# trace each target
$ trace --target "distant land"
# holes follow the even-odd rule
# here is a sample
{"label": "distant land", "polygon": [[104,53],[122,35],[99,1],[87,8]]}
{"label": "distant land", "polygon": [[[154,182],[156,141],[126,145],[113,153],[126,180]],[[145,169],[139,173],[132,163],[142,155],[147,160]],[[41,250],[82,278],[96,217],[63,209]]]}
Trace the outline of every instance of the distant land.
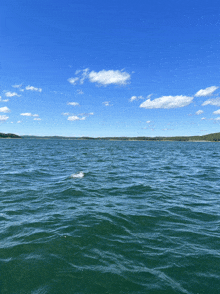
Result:
{"label": "distant land", "polygon": [[1,138],[22,139],[51,139],[72,140],[108,140],[139,141],[201,141],[208,141],[215,142],[220,141],[220,132],[216,133],[215,133],[199,136],[185,136],[165,137],[143,137],[145,136],[137,137],[99,137],[95,138],[91,137],[73,137],[53,136],[27,136],[29,135],[20,136],[13,134],[8,134],[0,133],[0,140]]}
{"label": "distant land", "polygon": [[9,134],[1,133],[0,134],[0,139],[21,139],[21,137],[15,134],[7,133]]}

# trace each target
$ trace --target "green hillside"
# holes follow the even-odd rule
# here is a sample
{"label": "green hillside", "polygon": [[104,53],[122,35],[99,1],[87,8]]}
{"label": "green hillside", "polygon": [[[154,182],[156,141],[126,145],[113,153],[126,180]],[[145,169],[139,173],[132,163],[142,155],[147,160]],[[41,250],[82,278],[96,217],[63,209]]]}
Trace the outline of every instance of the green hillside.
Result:
{"label": "green hillside", "polygon": [[42,137],[38,136],[22,136],[23,139],[51,139],[78,140],[111,140],[136,141],[210,141],[215,142],[220,141],[220,133],[212,133],[214,134],[210,134],[201,136],[185,136],[165,137],[100,137],[96,138],[90,137],[72,137],[52,136],[46,136]]}
{"label": "green hillside", "polygon": [[220,141],[220,132],[216,133],[199,136],[185,136],[165,137],[100,137],[96,138],[88,137],[72,137],[52,136],[47,136],[43,137],[37,136],[22,136],[22,137],[15,134],[10,134],[0,133],[0,139],[3,138],[9,138],[22,139],[20,138],[27,139],[63,139],[68,140],[66,139],[79,140],[122,140],[126,141],[130,140],[135,141],[207,141],[216,142]]}
{"label": "green hillside", "polygon": [[21,139],[21,137],[15,134],[7,133],[9,134],[1,133],[0,134],[0,139],[4,138],[8,138]]}

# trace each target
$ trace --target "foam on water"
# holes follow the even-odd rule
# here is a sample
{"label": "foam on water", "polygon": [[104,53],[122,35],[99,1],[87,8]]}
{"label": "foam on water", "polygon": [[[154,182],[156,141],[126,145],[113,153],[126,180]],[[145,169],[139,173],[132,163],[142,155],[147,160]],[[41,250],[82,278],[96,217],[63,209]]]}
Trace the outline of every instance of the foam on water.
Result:
{"label": "foam on water", "polygon": [[69,177],[73,178],[83,178],[84,177],[84,173],[80,171],[79,173],[73,174]]}

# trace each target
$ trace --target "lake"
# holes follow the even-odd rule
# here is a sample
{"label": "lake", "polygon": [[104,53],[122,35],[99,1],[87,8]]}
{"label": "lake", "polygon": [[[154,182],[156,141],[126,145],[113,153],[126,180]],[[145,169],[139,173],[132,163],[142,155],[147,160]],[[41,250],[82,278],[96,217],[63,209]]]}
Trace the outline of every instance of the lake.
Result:
{"label": "lake", "polygon": [[91,293],[150,293],[154,294],[191,293],[196,294],[219,293],[220,287],[220,144],[208,142],[176,142],[61,140],[9,139],[0,141],[0,294],[20,293]]}

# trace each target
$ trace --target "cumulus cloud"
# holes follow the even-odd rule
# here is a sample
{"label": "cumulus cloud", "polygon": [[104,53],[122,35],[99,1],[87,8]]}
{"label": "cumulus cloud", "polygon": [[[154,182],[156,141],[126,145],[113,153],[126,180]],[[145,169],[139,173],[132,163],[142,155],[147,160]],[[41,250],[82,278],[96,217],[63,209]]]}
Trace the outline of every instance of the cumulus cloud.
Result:
{"label": "cumulus cloud", "polygon": [[0,122],[5,121],[9,118],[8,116],[4,115],[0,115]]}
{"label": "cumulus cloud", "polygon": [[201,97],[208,96],[212,95],[214,91],[215,91],[220,87],[212,86],[210,87],[205,88],[207,89],[202,89],[198,91],[195,95],[195,97]]}
{"label": "cumulus cloud", "polygon": [[34,118],[34,120],[38,121],[42,120],[39,118]]}
{"label": "cumulus cloud", "polygon": [[19,115],[25,116],[29,116],[29,117],[33,115],[30,113],[22,113]]}
{"label": "cumulus cloud", "polygon": [[42,92],[42,88],[38,88],[28,85],[28,87],[27,85],[25,89],[28,90],[35,91]]}
{"label": "cumulus cloud", "polygon": [[10,100],[8,99],[2,99],[1,95],[0,98],[0,102],[8,102]]}
{"label": "cumulus cloud", "polygon": [[148,124],[152,121],[146,121],[147,125]]}
{"label": "cumulus cloud", "polygon": [[132,96],[129,101],[132,102],[138,99],[138,97],[136,96]]}
{"label": "cumulus cloud", "polygon": [[17,121],[17,123],[21,123],[21,121]]}
{"label": "cumulus cloud", "polygon": [[196,113],[196,115],[199,115],[203,113],[205,111],[201,110],[198,110]]}
{"label": "cumulus cloud", "polygon": [[5,95],[7,97],[14,97],[15,96],[19,97],[21,96],[14,92],[6,92]]}
{"label": "cumulus cloud", "polygon": [[75,116],[69,116],[68,119],[70,121],[85,120],[86,118],[87,117],[82,117],[80,118],[79,116],[73,115]]}
{"label": "cumulus cloud", "polygon": [[79,79],[80,78],[76,77],[74,78],[70,78],[69,77],[68,82],[74,85],[76,84]]}
{"label": "cumulus cloud", "polygon": [[[83,84],[85,79],[88,77],[88,73],[89,69],[87,68],[83,70],[78,70],[74,73],[77,75],[81,74],[80,75],[80,77],[72,77],[67,80],[72,84],[75,85],[78,84],[76,83]],[[82,94],[84,93],[79,93]]]}
{"label": "cumulus cloud", "polygon": [[218,121],[219,119],[220,121],[220,117],[218,117],[214,119]]}
{"label": "cumulus cloud", "polygon": [[219,98],[215,98],[207,100],[203,102],[202,106],[211,105],[216,106],[220,106],[220,98],[218,97]]}
{"label": "cumulus cloud", "polygon": [[[131,102],[135,101],[136,100],[144,99],[144,97],[142,96],[133,96],[128,100]],[[150,94],[145,98],[150,99],[152,95],[152,94]]]}
{"label": "cumulus cloud", "polygon": [[68,112],[64,113],[62,113],[62,115],[67,116],[69,116],[71,114]]}
{"label": "cumulus cloud", "polygon": [[88,75],[90,82],[95,83],[106,86],[107,85],[114,84],[121,85],[125,85],[129,82],[130,78],[130,74],[129,73],[117,70],[103,70],[98,72],[92,71],[88,74]]}
{"label": "cumulus cloud", "polygon": [[220,109],[215,111],[214,110],[213,114],[218,115],[220,114]]}
{"label": "cumulus cloud", "polygon": [[67,105],[78,106],[79,106],[79,103],[75,102],[68,102]]}
{"label": "cumulus cloud", "polygon": [[36,114],[26,113],[22,113],[19,115],[30,117],[37,117],[40,115]]}
{"label": "cumulus cloud", "polygon": [[202,117],[201,120],[206,120],[206,118],[204,117]]}
{"label": "cumulus cloud", "polygon": [[0,110],[0,112],[4,113],[8,113],[11,112],[9,108],[7,107],[1,107]]}
{"label": "cumulus cloud", "polygon": [[[135,101],[136,100],[144,99],[144,97],[140,96],[133,96],[128,100],[131,102]],[[150,98],[150,97],[149,96],[149,98]]]}
{"label": "cumulus cloud", "polygon": [[120,85],[125,85],[129,82],[130,78],[130,74],[124,71],[116,70],[102,70],[98,72],[92,71],[90,73],[88,68],[87,68],[83,70],[78,70],[74,73],[80,76],[69,78],[68,80],[71,84],[76,85],[77,83],[82,84],[84,83],[85,79],[88,79],[90,82],[100,84],[98,85],[106,86],[111,84]]}
{"label": "cumulus cloud", "polygon": [[157,98],[153,100],[148,99],[139,106],[142,108],[150,109],[159,108],[167,109],[174,108],[178,108],[183,107],[188,105],[193,101],[193,97],[184,96],[180,95],[181,96],[163,96],[159,98]]}

